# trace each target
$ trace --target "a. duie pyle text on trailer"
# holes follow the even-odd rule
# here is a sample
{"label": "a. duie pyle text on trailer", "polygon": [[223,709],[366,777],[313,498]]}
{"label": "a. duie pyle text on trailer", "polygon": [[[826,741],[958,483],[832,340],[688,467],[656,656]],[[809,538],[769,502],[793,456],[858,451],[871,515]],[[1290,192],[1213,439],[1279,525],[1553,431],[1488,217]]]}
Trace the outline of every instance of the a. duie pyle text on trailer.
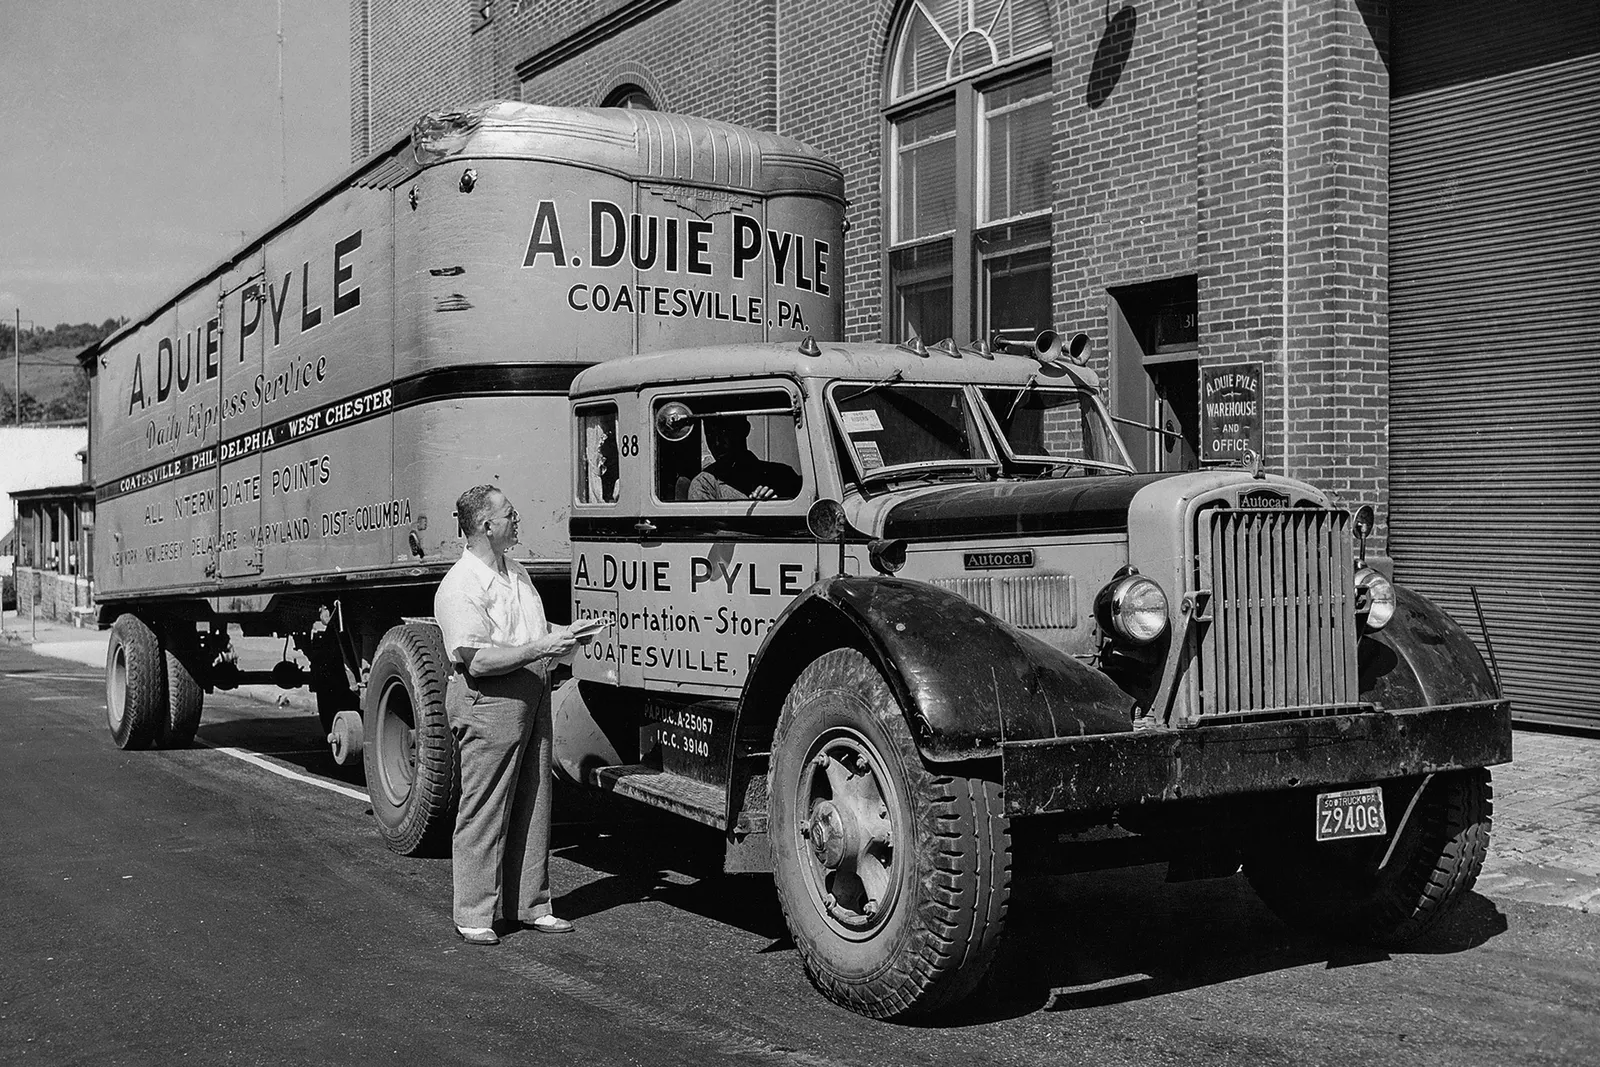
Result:
{"label": "a. duie pyle text on trailer", "polygon": [[[154,388],[147,387],[143,353],[135,353],[126,413],[131,416],[202,383],[216,380],[221,372],[223,323],[220,314],[177,336],[158,339],[152,362]],[[285,312],[296,270],[285,271],[281,282],[252,283],[240,289],[237,337],[237,363],[247,359],[246,342],[264,328],[263,317],[270,313],[273,347],[281,345]],[[290,367],[274,375],[258,374],[247,390],[223,398],[222,415],[224,419],[258,409],[323,379],[327,371],[326,356],[316,360],[294,361]],[[334,318],[361,306],[361,287],[354,282],[354,266],[346,261],[362,246],[362,233],[359,229],[333,244],[330,304]],[[300,267],[299,333],[306,334],[324,323],[322,295],[312,293],[312,262],[306,259]]]}
{"label": "a. duie pyle text on trailer", "polygon": [[[526,268],[618,268],[684,275],[687,283],[698,277],[715,284],[718,258],[714,254],[715,224],[712,220],[626,211],[608,200],[589,201],[587,240],[570,241],[556,201],[541,200],[536,210],[522,264]],[[765,297],[691,285],[674,286],[627,281],[613,283],[575,282],[567,289],[566,304],[572,311],[644,314],[658,317],[701,318],[801,329],[805,323],[799,303],[780,299],[768,310]],[[767,228],[757,219],[734,210],[726,250],[731,280],[743,281],[752,270],[764,268],[766,280],[774,286],[829,296],[830,243],[804,234]]]}

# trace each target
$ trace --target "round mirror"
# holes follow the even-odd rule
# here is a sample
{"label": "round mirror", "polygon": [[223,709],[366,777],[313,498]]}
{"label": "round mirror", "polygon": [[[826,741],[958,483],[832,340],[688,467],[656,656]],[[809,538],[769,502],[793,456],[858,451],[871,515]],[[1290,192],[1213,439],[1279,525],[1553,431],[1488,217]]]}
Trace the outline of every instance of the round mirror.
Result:
{"label": "round mirror", "polygon": [[1372,506],[1368,504],[1363,504],[1356,511],[1353,518],[1354,531],[1357,537],[1364,538],[1370,535],[1375,526],[1375,512]]}
{"label": "round mirror", "polygon": [[839,501],[828,498],[823,498],[814,502],[808,510],[806,518],[808,529],[816,540],[827,542],[834,542],[842,539],[847,526],[847,522],[843,507]]}
{"label": "round mirror", "polygon": [[682,442],[692,433],[696,417],[686,404],[679,402],[670,402],[658,409],[655,418],[656,433],[668,442]]}

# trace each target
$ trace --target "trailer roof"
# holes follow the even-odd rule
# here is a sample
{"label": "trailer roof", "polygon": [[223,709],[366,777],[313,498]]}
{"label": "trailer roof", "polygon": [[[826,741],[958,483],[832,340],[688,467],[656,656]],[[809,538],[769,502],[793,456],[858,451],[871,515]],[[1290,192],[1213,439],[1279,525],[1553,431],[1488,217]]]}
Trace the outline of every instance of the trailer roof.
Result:
{"label": "trailer roof", "polygon": [[802,379],[881,379],[899,372],[901,381],[1020,386],[1036,376],[1036,384],[1074,386],[1074,379],[1091,388],[1098,388],[1098,378],[1090,368],[1075,365],[1042,363],[1034,358],[1000,353],[986,357],[973,348],[927,348],[922,356],[909,347],[876,343],[820,343],[810,355],[793,341],[720,345],[654,352],[612,359],[585,369],[574,380],[569,394],[576,398],[679,383],[740,380],[778,376]]}
{"label": "trailer roof", "polygon": [[763,195],[784,194],[825,196],[843,203],[843,174],[838,166],[797,140],[704,118],[625,108],[568,108],[500,101],[462,110],[432,113],[418,120],[411,135],[414,156],[424,166],[462,157],[536,159],[610,171],[635,179],[657,179],[668,183],[745,190]]}
{"label": "trailer roof", "polygon": [[491,100],[471,107],[430,113],[417,120],[412,130],[329,183],[147,312],[77,354],[79,364],[89,368],[95,356],[125,336],[153,321],[165,310],[244,260],[277,234],[288,229],[346,188],[395,189],[425,168],[466,159],[501,158],[555,162],[683,187],[691,200],[701,188],[708,203],[726,199],[739,190],[760,196],[785,195],[823,196],[844,203],[842,170],[815,150],[796,140],[708,119],[623,108],[567,108]]}

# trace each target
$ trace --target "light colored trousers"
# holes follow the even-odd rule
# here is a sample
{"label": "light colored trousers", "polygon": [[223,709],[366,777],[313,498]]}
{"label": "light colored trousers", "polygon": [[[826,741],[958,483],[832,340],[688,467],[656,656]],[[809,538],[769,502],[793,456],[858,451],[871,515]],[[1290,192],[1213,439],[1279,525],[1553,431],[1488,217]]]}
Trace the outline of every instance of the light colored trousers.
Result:
{"label": "light colored trousers", "polygon": [[551,763],[552,734],[550,692],[544,677],[530,670],[519,669],[506,675],[476,678],[455,670],[447,684],[446,711],[459,753],[461,795],[452,841],[455,923],[460,927],[491,927],[496,917],[529,921],[551,913],[548,861],[552,798]]}

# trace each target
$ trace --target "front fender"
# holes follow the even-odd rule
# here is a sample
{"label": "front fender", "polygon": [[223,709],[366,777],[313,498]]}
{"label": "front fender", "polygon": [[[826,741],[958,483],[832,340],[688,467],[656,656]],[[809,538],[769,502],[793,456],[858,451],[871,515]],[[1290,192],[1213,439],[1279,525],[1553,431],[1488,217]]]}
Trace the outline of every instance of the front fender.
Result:
{"label": "front fender", "polygon": [[1435,603],[1415,591],[1396,585],[1397,601],[1395,616],[1383,630],[1363,637],[1358,648],[1361,698],[1387,710],[1459,704],[1499,699],[1499,689],[1473,641],[1459,625]]}
{"label": "front fender", "polygon": [[896,578],[837,576],[814,584],[781,615],[759,651],[739,707],[740,735],[748,739],[759,729],[770,729],[792,683],[807,663],[832,648],[854,645],[870,654],[899,698],[912,735],[925,758],[937,761],[998,757],[1001,743],[1132,731],[1130,698],[1099,672],[956,595],[925,583]]}

